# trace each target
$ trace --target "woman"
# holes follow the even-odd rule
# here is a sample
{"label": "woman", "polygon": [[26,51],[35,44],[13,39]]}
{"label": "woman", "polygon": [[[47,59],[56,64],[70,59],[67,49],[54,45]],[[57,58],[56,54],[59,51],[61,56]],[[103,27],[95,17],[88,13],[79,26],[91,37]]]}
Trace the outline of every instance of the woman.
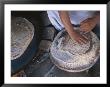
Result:
{"label": "woman", "polygon": [[74,39],[80,44],[86,43],[87,42],[87,38],[81,35],[75,30],[73,26],[78,26],[80,27],[82,31],[86,32],[90,32],[91,30],[95,28],[95,27],[100,21],[100,12],[98,11],[56,11],[52,10],[54,11],[47,11],[48,15],[49,18],[53,26],[59,31],[65,28],[68,33],[72,39]]}

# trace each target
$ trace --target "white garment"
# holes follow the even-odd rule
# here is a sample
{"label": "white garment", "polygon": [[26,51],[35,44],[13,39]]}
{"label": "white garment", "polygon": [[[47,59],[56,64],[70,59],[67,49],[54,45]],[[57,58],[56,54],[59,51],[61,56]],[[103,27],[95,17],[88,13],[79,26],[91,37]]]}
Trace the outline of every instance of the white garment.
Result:
{"label": "white garment", "polygon": [[[71,23],[76,25],[79,24],[84,20],[93,16],[96,11],[69,11],[69,15]],[[50,11],[47,11],[48,16],[52,24],[53,26],[54,24],[54,27],[58,30],[62,30],[64,27],[59,16],[59,15],[58,11],[54,10]]]}

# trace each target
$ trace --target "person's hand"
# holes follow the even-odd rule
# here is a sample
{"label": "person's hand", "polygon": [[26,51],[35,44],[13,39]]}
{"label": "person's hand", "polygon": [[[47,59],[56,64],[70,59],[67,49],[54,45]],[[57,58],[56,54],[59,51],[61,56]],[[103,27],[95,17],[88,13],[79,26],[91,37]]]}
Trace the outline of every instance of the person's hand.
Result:
{"label": "person's hand", "polygon": [[70,36],[72,40],[73,39],[75,40],[80,44],[86,44],[88,40],[88,38],[79,34],[77,31],[73,31],[75,32],[71,32]]}
{"label": "person's hand", "polygon": [[89,18],[81,22],[81,27],[80,25],[81,31],[87,32],[90,32],[96,25],[97,24],[97,20],[96,20],[93,18]]}

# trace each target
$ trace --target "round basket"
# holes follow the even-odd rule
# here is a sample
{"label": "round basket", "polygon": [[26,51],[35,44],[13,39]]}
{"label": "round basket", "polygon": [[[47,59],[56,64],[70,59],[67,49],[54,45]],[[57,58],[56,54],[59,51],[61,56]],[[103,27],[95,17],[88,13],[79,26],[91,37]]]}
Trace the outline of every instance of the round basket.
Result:
{"label": "round basket", "polygon": [[89,39],[89,40],[86,44],[82,45],[78,44],[75,40],[71,40],[71,39],[68,34],[65,30],[63,30],[59,32],[55,38],[52,44],[51,49],[51,57],[52,55],[51,59],[54,64],[59,68],[66,71],[71,72],[80,72],[86,70],[90,68],[95,64],[98,59],[100,55],[99,50],[100,52],[100,42],[98,38],[95,33],[91,32],[90,32],[86,34],[85,33],[85,37],[87,34],[87,36]]}
{"label": "round basket", "polygon": [[19,58],[20,58],[20,57],[25,51],[32,40],[34,35],[34,28],[33,24],[26,19],[21,17],[15,17],[17,18],[13,18],[11,22],[11,60],[13,60]]}

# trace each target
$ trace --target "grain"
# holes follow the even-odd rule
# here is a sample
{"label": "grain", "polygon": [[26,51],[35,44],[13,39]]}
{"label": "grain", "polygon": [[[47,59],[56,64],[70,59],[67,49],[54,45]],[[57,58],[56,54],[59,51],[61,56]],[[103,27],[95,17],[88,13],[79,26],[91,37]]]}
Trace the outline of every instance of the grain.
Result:
{"label": "grain", "polygon": [[19,58],[24,52],[27,48],[33,38],[34,34],[34,28],[32,24],[26,19],[24,18],[18,17],[14,19],[13,19],[11,23],[11,60],[13,60]]}
{"label": "grain", "polygon": [[51,47],[51,52],[52,58],[51,58],[54,64],[58,66],[60,68],[67,71],[73,72],[77,72],[82,71],[91,67],[96,62],[99,57],[99,52],[96,53],[96,52],[100,47],[99,41],[100,42],[96,35],[92,32],[91,32],[87,34],[86,34],[89,40],[86,44],[81,45],[76,42],[75,40],[71,40],[71,39],[68,34],[63,35],[63,36],[62,38],[62,33],[66,32],[65,31],[61,31],[56,37]]}

